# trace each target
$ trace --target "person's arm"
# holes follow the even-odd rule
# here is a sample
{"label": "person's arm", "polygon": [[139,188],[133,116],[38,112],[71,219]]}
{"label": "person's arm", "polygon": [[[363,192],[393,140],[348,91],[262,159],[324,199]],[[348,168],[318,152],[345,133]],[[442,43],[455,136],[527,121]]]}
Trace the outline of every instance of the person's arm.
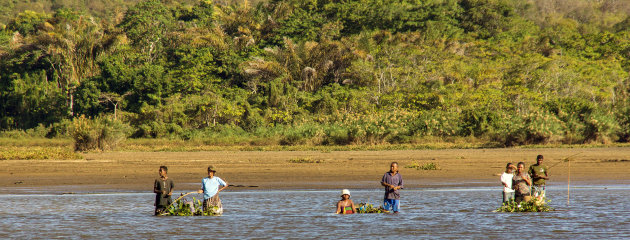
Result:
{"label": "person's arm", "polygon": [[226,184],[221,188],[217,191],[217,194],[223,190],[227,188],[228,188],[229,185],[228,185],[226,181]]}
{"label": "person's arm", "polygon": [[352,210],[355,214],[356,212],[357,211],[353,201],[351,199],[350,202],[352,209]]}
{"label": "person's arm", "polygon": [[545,180],[549,180],[549,176],[548,169],[546,166],[544,169],[545,176],[544,177]]}
{"label": "person's arm", "polygon": [[218,189],[217,194],[223,190],[227,188],[228,188],[229,184],[225,181],[222,179],[220,178],[218,179],[220,184],[222,187]]}
{"label": "person's arm", "polygon": [[159,185],[160,187],[158,180],[155,180],[154,185],[154,193],[161,193],[163,192],[159,190]]}
{"label": "person's arm", "polygon": [[174,181],[171,180],[170,183],[170,190],[168,194],[168,196],[172,196],[172,194],[174,186]]}
{"label": "person's arm", "polygon": [[199,193],[203,193],[204,192],[205,186],[204,187],[205,183],[203,179],[202,180],[202,185],[201,189],[196,192]]}
{"label": "person's arm", "polygon": [[514,190],[518,190],[518,185],[517,185],[515,180],[514,179],[513,177],[512,180],[512,189]]}
{"label": "person's arm", "polygon": [[[386,178],[386,175],[383,175],[381,182],[381,185],[385,187],[392,188],[394,187],[392,185],[385,182]],[[386,174],[388,174],[387,172]]]}
{"label": "person's arm", "polygon": [[404,188],[403,179],[401,175],[399,175],[400,177],[398,184],[397,182],[398,186],[397,186],[393,189],[397,190],[402,189]]}
{"label": "person's arm", "polygon": [[503,174],[500,179],[500,180],[504,187],[507,187],[508,186],[506,182],[504,180],[506,179],[503,178]]}
{"label": "person's arm", "polygon": [[537,176],[536,172],[533,168],[533,166],[530,166],[527,173],[528,175],[534,177],[532,178],[537,178]]}
{"label": "person's arm", "polygon": [[341,205],[341,201],[338,201],[337,206],[336,214],[340,214],[342,212]]}
{"label": "person's arm", "polygon": [[525,175],[522,177],[525,182],[526,182],[528,186],[531,186],[532,184],[530,176],[526,174],[527,175]]}

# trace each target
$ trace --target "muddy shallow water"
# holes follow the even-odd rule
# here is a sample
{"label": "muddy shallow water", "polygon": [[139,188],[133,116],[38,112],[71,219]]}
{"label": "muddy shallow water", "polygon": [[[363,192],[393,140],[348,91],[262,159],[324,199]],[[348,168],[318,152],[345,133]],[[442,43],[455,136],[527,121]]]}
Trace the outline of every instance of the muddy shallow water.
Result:
{"label": "muddy shallow water", "polygon": [[[630,239],[630,185],[584,185],[571,187],[570,205],[567,205],[567,186],[551,186],[547,191],[551,204],[558,211],[542,213],[492,213],[500,204],[501,191],[494,187],[466,188],[431,188],[402,191],[401,214],[371,214],[337,215],[332,213],[339,194],[339,190],[269,191],[226,191],[221,194],[225,211],[222,217],[152,217],[154,195],[150,193],[117,193],[95,194],[43,195],[34,194],[12,195],[0,195],[3,206],[0,210],[0,239],[51,238],[75,239],[90,238],[104,239],[215,238],[279,238],[332,238],[355,239],[398,237],[403,239],[422,238],[527,238],[550,239],[567,238]],[[382,189],[350,189],[355,203],[368,201],[374,204],[380,204],[382,197]]]}

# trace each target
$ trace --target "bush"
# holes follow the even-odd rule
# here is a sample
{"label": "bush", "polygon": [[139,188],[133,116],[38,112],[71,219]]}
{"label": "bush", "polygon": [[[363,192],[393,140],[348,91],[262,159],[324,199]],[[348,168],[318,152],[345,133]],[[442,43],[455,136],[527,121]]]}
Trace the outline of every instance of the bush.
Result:
{"label": "bush", "polygon": [[585,141],[593,141],[606,144],[606,143],[610,143],[618,140],[619,134],[621,132],[621,128],[619,124],[616,120],[614,115],[610,112],[601,112],[597,111],[585,117],[584,122],[585,127],[583,135],[585,137]]}
{"label": "bush", "polygon": [[544,111],[546,112],[537,112],[521,115],[506,113],[503,114],[503,118],[502,124],[496,127],[495,131],[491,133],[491,139],[504,145],[505,146],[513,146],[527,144],[543,144],[559,140],[562,136],[564,132],[564,124],[554,114]]}
{"label": "bush", "polygon": [[73,119],[72,130],[72,136],[75,142],[75,151],[101,150],[101,151],[114,149],[117,145],[119,143],[125,139],[129,128],[129,126],[118,121],[104,118],[89,119],[83,116]]}
{"label": "bush", "polygon": [[409,130],[412,135],[419,136],[438,136],[440,137],[455,136],[461,131],[460,126],[460,122],[458,114],[453,112],[447,112],[436,110],[432,110],[430,111],[422,112],[418,114],[414,121],[413,120],[410,124]]}

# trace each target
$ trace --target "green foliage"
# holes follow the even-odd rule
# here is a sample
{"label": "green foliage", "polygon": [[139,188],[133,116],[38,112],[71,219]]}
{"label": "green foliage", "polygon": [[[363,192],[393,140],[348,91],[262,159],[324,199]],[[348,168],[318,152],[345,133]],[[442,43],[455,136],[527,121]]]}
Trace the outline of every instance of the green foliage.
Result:
{"label": "green foliage", "polygon": [[38,30],[39,26],[45,22],[49,17],[49,16],[43,13],[39,13],[27,10],[22,13],[18,14],[18,16],[8,23],[7,29],[11,31],[16,31],[23,35],[31,34]]}
{"label": "green foliage", "polygon": [[629,140],[627,112],[630,94],[630,32],[628,28],[630,3],[622,1],[562,1],[456,0],[238,1],[169,1],[149,0],[44,1],[14,0],[0,7],[0,18],[7,20],[0,30],[0,130],[22,132],[47,137],[68,136],[68,124],[86,121],[79,116],[95,119],[74,136],[91,148],[98,144],[98,130],[111,125],[100,120],[111,116],[132,132],[131,136],[198,141],[210,144],[279,145],[289,146],[336,145],[413,144],[424,141],[469,138],[487,142],[487,146],[513,146],[525,144],[625,142]]}
{"label": "green foliage", "polygon": [[0,147],[0,160],[21,160],[44,159],[54,159],[58,160],[73,159],[81,159],[84,157],[68,148],[64,147],[38,147],[40,146],[32,147],[6,147],[2,146],[4,147]]}
{"label": "green foliage", "polygon": [[378,207],[378,208],[369,203],[360,203],[358,209],[357,207],[355,212],[358,214],[373,213],[386,213],[389,211],[387,211],[381,206]]}
{"label": "green foliage", "polygon": [[426,163],[421,165],[416,162],[413,162],[409,165],[405,166],[405,168],[413,168],[417,170],[439,170],[441,169],[437,164],[432,162],[430,163]]}
{"label": "green foliage", "polygon": [[[186,198],[182,198],[170,205],[169,208],[159,215],[162,216],[214,216],[219,215],[212,209],[205,211],[203,209],[203,205],[202,201],[197,199],[193,197],[192,200],[187,200]],[[215,206],[214,209],[219,208]]]}
{"label": "green foliage", "polygon": [[533,200],[529,201],[525,201],[518,203],[511,201],[507,203],[503,203],[502,206],[495,210],[495,212],[547,212],[555,210],[547,204],[552,200],[547,200],[546,198],[539,201]]}
{"label": "green foliage", "polygon": [[127,126],[121,122],[104,118],[89,119],[83,116],[75,118],[72,125],[72,136],[75,142],[74,146],[76,151],[105,150],[109,150],[113,149],[122,141],[126,138],[126,131]]}
{"label": "green foliage", "polygon": [[291,163],[322,163],[325,161],[323,160],[314,160],[308,157],[304,157],[306,158],[299,158],[289,159],[288,162]]}

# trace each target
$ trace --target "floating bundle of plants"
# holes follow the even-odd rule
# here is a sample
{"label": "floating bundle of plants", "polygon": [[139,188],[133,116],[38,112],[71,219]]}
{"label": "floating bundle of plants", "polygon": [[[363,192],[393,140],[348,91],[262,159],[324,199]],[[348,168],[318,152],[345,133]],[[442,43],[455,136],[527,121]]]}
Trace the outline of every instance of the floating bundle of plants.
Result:
{"label": "floating bundle of plants", "polygon": [[495,210],[495,212],[547,212],[555,210],[547,204],[552,200],[547,200],[546,198],[539,201],[535,200],[528,201],[524,201],[519,203],[512,201],[503,204],[502,206]]}
{"label": "floating bundle of plants", "polygon": [[388,211],[384,209],[383,208],[382,206],[376,207],[369,203],[360,203],[358,208],[356,209],[356,213],[387,213]]}
{"label": "floating bundle of plants", "polygon": [[174,203],[169,206],[160,216],[210,216],[221,215],[217,212],[218,208],[216,205],[212,208],[205,211],[203,210],[203,206],[202,201],[197,199],[193,197],[191,201],[184,198],[177,199]]}

